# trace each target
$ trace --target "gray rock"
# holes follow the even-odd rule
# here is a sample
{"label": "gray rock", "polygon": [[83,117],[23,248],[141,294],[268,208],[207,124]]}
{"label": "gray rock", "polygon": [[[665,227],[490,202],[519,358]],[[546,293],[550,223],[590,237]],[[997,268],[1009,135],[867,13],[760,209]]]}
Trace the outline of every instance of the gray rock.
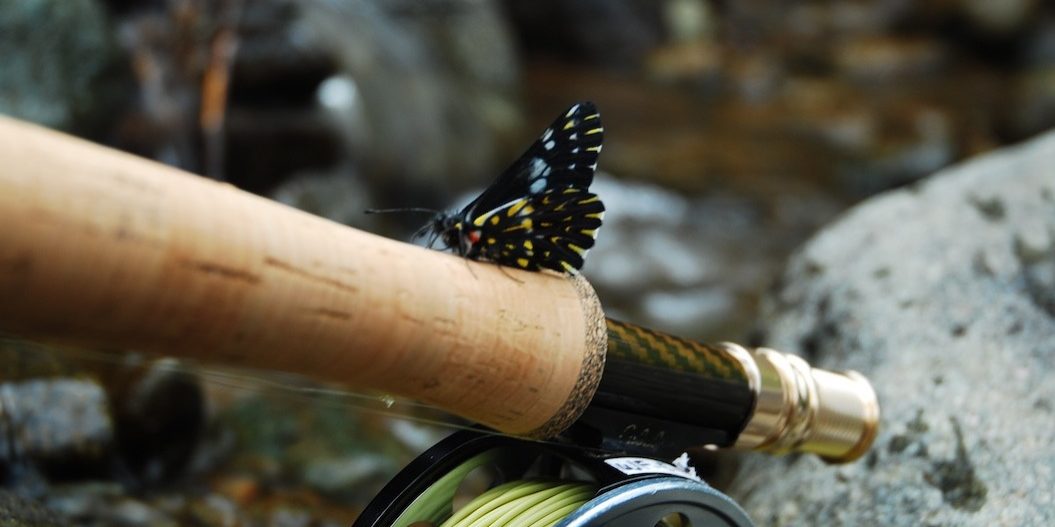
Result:
{"label": "gray rock", "polygon": [[29,460],[52,465],[89,464],[101,462],[107,450],[112,446],[114,431],[107,404],[108,399],[102,387],[91,381],[70,379],[42,379],[22,382],[0,384],[0,445],[5,446],[0,452],[0,462],[15,463]]}
{"label": "gray rock", "polygon": [[833,369],[855,369],[867,375],[877,390],[883,413],[880,433],[871,452],[862,460],[842,467],[826,466],[812,455],[776,459],[749,455],[729,490],[760,525],[1046,525],[1055,523],[1055,445],[1055,384],[1051,380],[1055,356],[1055,204],[1055,133],[941,172],[915,187],[885,194],[855,208],[808,243],[792,258],[781,285],[765,303],[766,343],[778,349],[803,354],[817,366]]}

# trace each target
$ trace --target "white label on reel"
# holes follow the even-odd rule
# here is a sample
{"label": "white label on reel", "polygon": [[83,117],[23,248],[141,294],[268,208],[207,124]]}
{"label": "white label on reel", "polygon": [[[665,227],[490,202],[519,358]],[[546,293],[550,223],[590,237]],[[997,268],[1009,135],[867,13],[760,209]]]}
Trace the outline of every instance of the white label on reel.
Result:
{"label": "white label on reel", "polygon": [[677,466],[649,458],[629,457],[611,458],[603,460],[608,464],[614,468],[627,475],[650,474],[666,474],[678,476],[700,481],[695,473],[695,469],[687,465],[687,455],[683,454],[676,462],[681,461],[682,467]]}

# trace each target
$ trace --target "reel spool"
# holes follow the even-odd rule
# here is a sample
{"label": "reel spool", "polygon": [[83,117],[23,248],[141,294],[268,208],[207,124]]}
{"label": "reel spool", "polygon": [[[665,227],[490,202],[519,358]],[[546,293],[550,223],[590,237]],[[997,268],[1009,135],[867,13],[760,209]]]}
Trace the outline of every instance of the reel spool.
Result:
{"label": "reel spool", "polygon": [[[352,527],[753,527],[752,521],[732,499],[715,490],[683,468],[649,458],[613,456],[558,444],[534,442],[463,429],[451,435],[415,459],[391,480],[364,510]],[[463,506],[455,503],[461,487],[480,483],[478,475],[491,475],[491,488]]]}

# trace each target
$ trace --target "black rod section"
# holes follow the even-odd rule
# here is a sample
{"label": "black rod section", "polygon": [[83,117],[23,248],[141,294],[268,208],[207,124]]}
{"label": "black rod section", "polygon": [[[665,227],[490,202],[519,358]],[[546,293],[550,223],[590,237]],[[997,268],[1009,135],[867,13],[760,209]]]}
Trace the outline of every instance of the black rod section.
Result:
{"label": "black rod section", "polygon": [[742,358],[728,348],[698,343],[607,318],[608,347],[605,366],[597,393],[573,432],[580,435],[575,440],[591,443],[601,448],[651,455],[674,455],[690,446],[712,445],[722,447],[732,445],[752,414],[756,397]]}

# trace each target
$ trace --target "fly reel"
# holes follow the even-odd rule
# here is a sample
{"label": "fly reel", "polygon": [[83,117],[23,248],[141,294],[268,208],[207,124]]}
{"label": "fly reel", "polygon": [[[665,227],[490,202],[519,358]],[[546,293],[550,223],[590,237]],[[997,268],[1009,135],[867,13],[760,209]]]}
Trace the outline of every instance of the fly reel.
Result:
{"label": "fly reel", "polygon": [[[615,456],[558,444],[535,442],[465,430],[454,433],[421,455],[394,477],[364,510],[353,527],[750,527],[754,525],[741,508],[730,498],[708,486],[688,469],[648,458]],[[473,493],[475,485],[477,497],[462,505],[459,494]]]}

